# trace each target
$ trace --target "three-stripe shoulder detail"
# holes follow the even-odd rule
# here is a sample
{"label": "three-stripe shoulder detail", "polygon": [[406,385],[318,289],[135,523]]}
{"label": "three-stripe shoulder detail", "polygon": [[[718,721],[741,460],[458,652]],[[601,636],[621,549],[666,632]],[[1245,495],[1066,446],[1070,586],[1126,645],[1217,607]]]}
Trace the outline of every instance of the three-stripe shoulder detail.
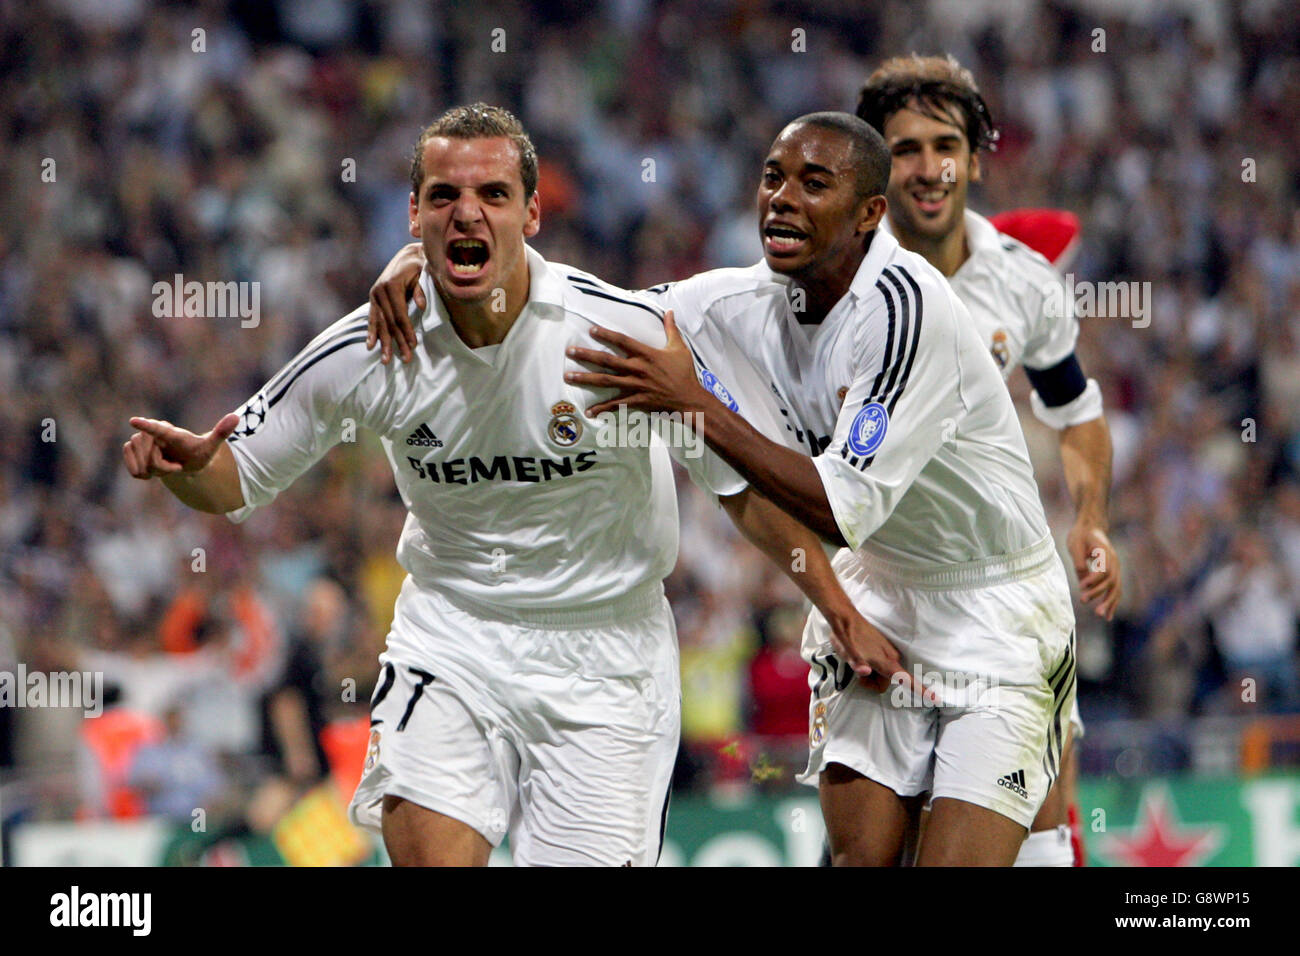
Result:
{"label": "three-stripe shoulder detail", "polygon": [[[909,272],[900,263],[885,267],[876,285],[885,305],[886,338],[879,371],[867,396],[862,403],[863,407],[879,402],[891,416],[907,386],[917,353],[923,318],[923,298],[920,288]],[[840,454],[861,471],[873,464],[874,454],[861,459],[850,455],[847,442]]]}
{"label": "three-stripe shoulder detail", "polygon": [[328,356],[350,345],[366,342],[368,319],[361,318],[344,325],[332,333],[328,333],[306,348],[269,381],[263,392],[268,395],[267,408],[272,407],[281,400],[290,387],[310,368]]}
{"label": "three-stripe shoulder detail", "polygon": [[923,320],[923,298],[920,288],[907,270],[901,266],[892,266],[883,271],[881,283],[887,278],[901,302],[905,316],[910,318],[910,338],[906,317],[900,339],[900,346],[895,367],[880,399],[891,415],[907,385],[916,356]]}
{"label": "three-stripe shoulder detail", "polygon": [[574,289],[582,294],[615,302],[641,309],[653,315],[662,322],[664,315],[664,311],[648,303],[631,298],[627,291],[605,284],[586,276],[576,275],[566,275],[565,277]]}

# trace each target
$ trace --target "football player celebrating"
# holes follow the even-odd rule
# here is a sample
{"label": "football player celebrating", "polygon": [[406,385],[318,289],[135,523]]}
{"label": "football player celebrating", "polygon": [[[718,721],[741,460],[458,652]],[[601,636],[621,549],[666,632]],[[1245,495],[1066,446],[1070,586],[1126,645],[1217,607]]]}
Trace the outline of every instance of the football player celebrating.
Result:
{"label": "football player celebrating", "polygon": [[[891,158],[878,133],[848,113],[803,116],[781,132],[765,164],[757,196],[765,259],[749,269],[718,270],[651,291],[674,312],[667,349],[650,347],[613,331],[592,332],[624,356],[578,347],[570,354],[604,372],[569,373],[570,383],[619,389],[618,397],[587,410],[596,415],[620,403],[643,409],[707,410],[702,434],[755,488],[833,544],[850,546],[836,556],[835,570],[859,610],[900,647],[915,676],[938,677],[939,705],[910,694],[878,694],[852,678],[854,661],[840,656],[819,613],[810,615],[803,651],[813,667],[808,782],[817,782],[836,864],[898,865],[905,860],[924,793],[933,792],[934,815],[916,859],[921,865],[1011,864],[1058,771],[1063,725],[1074,695],[1073,614],[1063,567],[1052,544],[1010,396],[961,303],[935,268],[880,231]],[[391,339],[401,346],[405,332],[403,293],[415,272],[400,253],[371,292]],[[735,375],[722,395],[692,374],[692,354],[722,368],[742,356],[761,381]],[[783,426],[775,431],[741,416],[763,405],[764,394],[776,397]]]}
{"label": "football player celebrating", "polygon": [[[1010,396],[969,315],[937,269],[878,229],[885,212],[891,156],[879,134],[856,116],[816,112],[792,122],[776,139],[764,165],[757,196],[765,260],[752,268],[715,270],[657,291],[693,344],[688,348],[671,322],[667,348],[650,347],[603,329],[592,334],[625,355],[574,348],[574,356],[605,371],[567,374],[569,382],[620,389],[618,397],[588,410],[597,415],[618,401],[643,410],[703,411],[700,433],[760,492],[831,543],[845,545],[833,567],[861,613],[899,646],[905,663],[943,698],[937,707],[906,694],[877,694],[853,679],[833,652],[822,616],[811,613],[803,649],[812,666],[811,753],[806,781],[817,779],[834,859],[837,864],[900,864],[922,794],[933,794],[931,817],[917,854],[917,865],[1011,865],[1058,771],[1064,726],[1074,699],[1074,618],[1065,571],[1052,542]],[[787,430],[776,436],[734,414],[692,374],[691,349],[711,358],[739,352],[766,378]],[[744,408],[756,403],[737,383],[732,392]]]}
{"label": "football player celebrating", "polygon": [[[379,435],[408,514],[397,555],[407,572],[371,704],[371,749],[350,812],[356,822],[380,829],[395,864],[483,865],[507,834],[517,864],[653,865],[660,849],[680,726],[680,676],[673,620],[661,587],[677,556],[677,514],[671,470],[663,441],[604,441],[580,412],[613,392],[564,382],[568,348],[584,342],[597,323],[643,341],[667,342],[660,311],[649,298],[618,289],[574,268],[547,262],[524,243],[540,229],[536,155],[526,133],[508,111],[477,104],[450,110],[424,131],[414,151],[408,221],[427,258],[411,363],[392,367],[367,350],[365,306],[328,328],[238,410],[203,435],[138,417],[123,457],[134,478],[158,477],[187,506],[240,521],[272,500],[357,425]],[[792,576],[880,680],[898,671],[898,653],[852,609],[813,534],[753,492],[718,457],[676,452],[696,480],[717,496],[745,534],[785,567],[794,548],[808,552],[807,569]]]}

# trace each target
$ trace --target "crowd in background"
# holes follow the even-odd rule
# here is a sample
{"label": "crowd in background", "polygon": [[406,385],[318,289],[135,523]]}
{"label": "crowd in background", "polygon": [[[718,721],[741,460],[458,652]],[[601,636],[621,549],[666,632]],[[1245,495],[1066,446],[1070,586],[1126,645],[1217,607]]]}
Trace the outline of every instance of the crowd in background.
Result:
{"label": "crowd in background", "polygon": [[[854,108],[858,85],[884,56],[949,51],[974,71],[1002,133],[970,202],[980,212],[1049,205],[1077,212],[1084,225],[1075,278],[1149,283],[1149,326],[1125,316],[1081,319],[1080,360],[1102,386],[1115,449],[1112,532],[1124,560],[1125,601],[1110,625],[1079,608],[1079,667],[1085,720],[1288,711],[1297,707],[1297,615],[1300,610],[1300,101],[1300,15],[1287,0],[1181,3],[786,0],[779,2],[430,3],[419,0],[213,0],[155,5],[139,0],[47,0],[0,7],[0,173],[0,511],[0,665],[103,672],[115,712],[143,722],[143,745],[120,770],[123,793],[105,793],[101,777],[116,740],[87,734],[79,712],[0,709],[0,776],[81,765],[67,813],[114,814],[123,799],[164,815],[246,794],[267,778],[308,782],[328,772],[322,728],[363,717],[402,572],[392,556],[405,513],[374,437],[339,447],[273,505],[240,526],[187,511],[157,482],[132,481],[120,460],[130,415],[145,414],[203,431],[249,396],[319,330],[364,301],[371,281],[406,236],[409,153],[422,127],[447,106],[479,99],[511,107],[530,131],[542,157],[540,252],[634,289],[760,256],[753,193],[765,149],[784,122],[805,111]],[[754,777],[794,760],[807,732],[806,670],[797,656],[802,612],[796,593],[692,486],[681,480],[681,560],[667,587],[680,625],[684,695],[683,784]],[[156,310],[153,286],[184,279],[260,283],[259,322]],[[1061,539],[1073,516],[1051,433],[1030,417],[1022,375],[1013,379],[1048,514]]]}

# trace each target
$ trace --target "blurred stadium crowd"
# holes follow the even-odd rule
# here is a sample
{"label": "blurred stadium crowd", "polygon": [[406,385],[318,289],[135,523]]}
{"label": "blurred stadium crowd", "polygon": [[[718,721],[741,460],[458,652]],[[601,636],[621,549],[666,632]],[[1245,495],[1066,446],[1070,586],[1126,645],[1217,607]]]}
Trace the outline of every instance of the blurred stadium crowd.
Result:
{"label": "blurred stadium crowd", "polygon": [[[1287,0],[1186,3],[785,0],[778,2],[429,3],[418,0],[201,0],[156,6],[140,0],[50,0],[3,4],[0,105],[0,392],[0,666],[104,672],[116,724],[91,733],[76,711],[0,709],[0,779],[77,766],[74,788],[49,792],[41,813],[99,815],[243,804],[267,780],[308,783],[355,746],[401,574],[392,555],[404,513],[376,439],[341,445],[271,507],[241,526],[188,513],[156,482],[131,481],[120,460],[133,413],[204,429],[251,394],[321,328],[363,302],[375,274],[405,240],[409,153],[421,127],[448,105],[482,98],[517,111],[542,154],[540,252],[633,288],[760,256],[752,198],[761,158],[783,122],[808,110],[854,107],[858,85],[885,55],[949,50],[976,73],[1002,134],[971,204],[984,213],[1035,205],[1072,209],[1085,223],[1075,278],[1149,282],[1150,327],[1123,317],[1082,319],[1080,359],[1102,386],[1115,445],[1113,533],[1125,561],[1125,603],[1111,626],[1079,609],[1081,698],[1085,720],[1293,710],[1297,705],[1297,616],[1300,611],[1300,214],[1300,14]],[[798,656],[801,610],[793,590],[695,489],[682,484],[682,559],[668,586],[679,623],[684,684],[683,786],[770,774],[789,783],[788,765],[806,745],[806,672]],[[260,322],[153,311],[152,285],[185,280],[260,282]],[[1052,437],[1022,407],[1045,503],[1062,538],[1072,516]],[[1243,675],[1257,680],[1257,700],[1241,691]]]}

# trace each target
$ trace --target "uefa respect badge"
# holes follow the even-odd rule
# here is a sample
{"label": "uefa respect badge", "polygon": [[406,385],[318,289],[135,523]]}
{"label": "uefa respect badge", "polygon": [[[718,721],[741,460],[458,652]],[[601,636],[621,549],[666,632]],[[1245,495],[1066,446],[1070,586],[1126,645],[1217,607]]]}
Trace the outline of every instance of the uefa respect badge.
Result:
{"label": "uefa respect badge", "polygon": [[889,422],[888,414],[884,406],[876,401],[866,405],[857,413],[850,428],[847,443],[848,447],[853,454],[862,457],[873,455],[877,451],[885,436]]}
{"label": "uefa respect badge", "polygon": [[739,408],[738,404],[727,389],[712,371],[703,368],[700,377],[701,383],[721,402],[734,412],[738,412]]}

